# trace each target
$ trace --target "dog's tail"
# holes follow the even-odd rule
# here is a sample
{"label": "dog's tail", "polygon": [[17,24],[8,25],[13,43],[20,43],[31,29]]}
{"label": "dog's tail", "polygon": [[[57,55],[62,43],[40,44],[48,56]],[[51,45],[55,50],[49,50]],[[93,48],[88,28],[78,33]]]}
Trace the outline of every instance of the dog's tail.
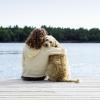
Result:
{"label": "dog's tail", "polygon": [[62,80],[58,82],[70,82],[79,83],[80,82],[79,79],[75,79],[77,80]]}

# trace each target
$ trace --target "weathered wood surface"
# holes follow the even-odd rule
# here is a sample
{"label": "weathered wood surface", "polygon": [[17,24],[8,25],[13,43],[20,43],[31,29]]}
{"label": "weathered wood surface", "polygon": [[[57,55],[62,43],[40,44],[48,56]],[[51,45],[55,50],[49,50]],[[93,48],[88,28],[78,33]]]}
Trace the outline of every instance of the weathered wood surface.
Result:
{"label": "weathered wood surface", "polygon": [[100,77],[91,77],[93,78],[89,77],[81,77],[80,80],[81,80],[80,83],[76,84],[78,83],[72,83],[60,82],[56,82],[40,81],[32,82],[22,81],[21,79],[17,79],[2,81],[0,83],[0,100],[100,100]]}

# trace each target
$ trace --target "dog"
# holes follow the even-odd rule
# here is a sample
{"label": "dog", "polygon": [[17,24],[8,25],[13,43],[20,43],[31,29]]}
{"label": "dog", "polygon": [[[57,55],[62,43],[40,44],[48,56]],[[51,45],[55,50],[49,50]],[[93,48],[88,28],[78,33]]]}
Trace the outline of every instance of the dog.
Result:
{"label": "dog", "polygon": [[[58,82],[72,82],[79,83],[79,82],[78,78],[77,80],[73,80],[69,79],[69,74],[68,65],[68,61],[67,60],[69,59],[66,59],[66,55],[64,54],[51,54],[53,55],[49,55],[48,62],[47,73],[48,79],[49,81]],[[57,40],[56,40],[51,36],[47,36],[45,40],[44,46],[47,47],[59,47]]]}
{"label": "dog", "polygon": [[43,45],[45,46],[43,47],[58,47],[60,45],[56,42],[58,41],[53,37],[54,36],[48,35],[45,37],[45,41]]}

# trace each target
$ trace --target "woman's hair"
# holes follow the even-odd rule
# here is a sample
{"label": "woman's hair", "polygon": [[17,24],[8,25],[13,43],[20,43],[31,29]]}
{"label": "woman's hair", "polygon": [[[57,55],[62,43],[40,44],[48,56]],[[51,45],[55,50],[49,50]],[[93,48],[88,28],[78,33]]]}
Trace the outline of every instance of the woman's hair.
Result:
{"label": "woman's hair", "polygon": [[38,49],[41,48],[45,40],[45,36],[48,34],[46,30],[43,28],[37,28],[33,30],[28,37],[25,42],[30,48],[34,48]]}

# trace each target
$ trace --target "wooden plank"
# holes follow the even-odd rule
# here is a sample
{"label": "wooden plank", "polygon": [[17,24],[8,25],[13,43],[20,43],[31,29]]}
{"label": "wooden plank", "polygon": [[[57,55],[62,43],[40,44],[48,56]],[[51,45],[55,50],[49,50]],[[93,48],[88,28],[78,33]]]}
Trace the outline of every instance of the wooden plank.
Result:
{"label": "wooden plank", "polygon": [[53,82],[43,81],[39,82],[41,81],[30,82],[19,80],[21,79],[9,80],[0,82],[0,100],[19,100],[17,99],[22,100],[52,100],[50,99],[55,100],[100,100],[100,81],[99,77],[81,77],[81,82],[77,84],[75,83],[58,82]]}

